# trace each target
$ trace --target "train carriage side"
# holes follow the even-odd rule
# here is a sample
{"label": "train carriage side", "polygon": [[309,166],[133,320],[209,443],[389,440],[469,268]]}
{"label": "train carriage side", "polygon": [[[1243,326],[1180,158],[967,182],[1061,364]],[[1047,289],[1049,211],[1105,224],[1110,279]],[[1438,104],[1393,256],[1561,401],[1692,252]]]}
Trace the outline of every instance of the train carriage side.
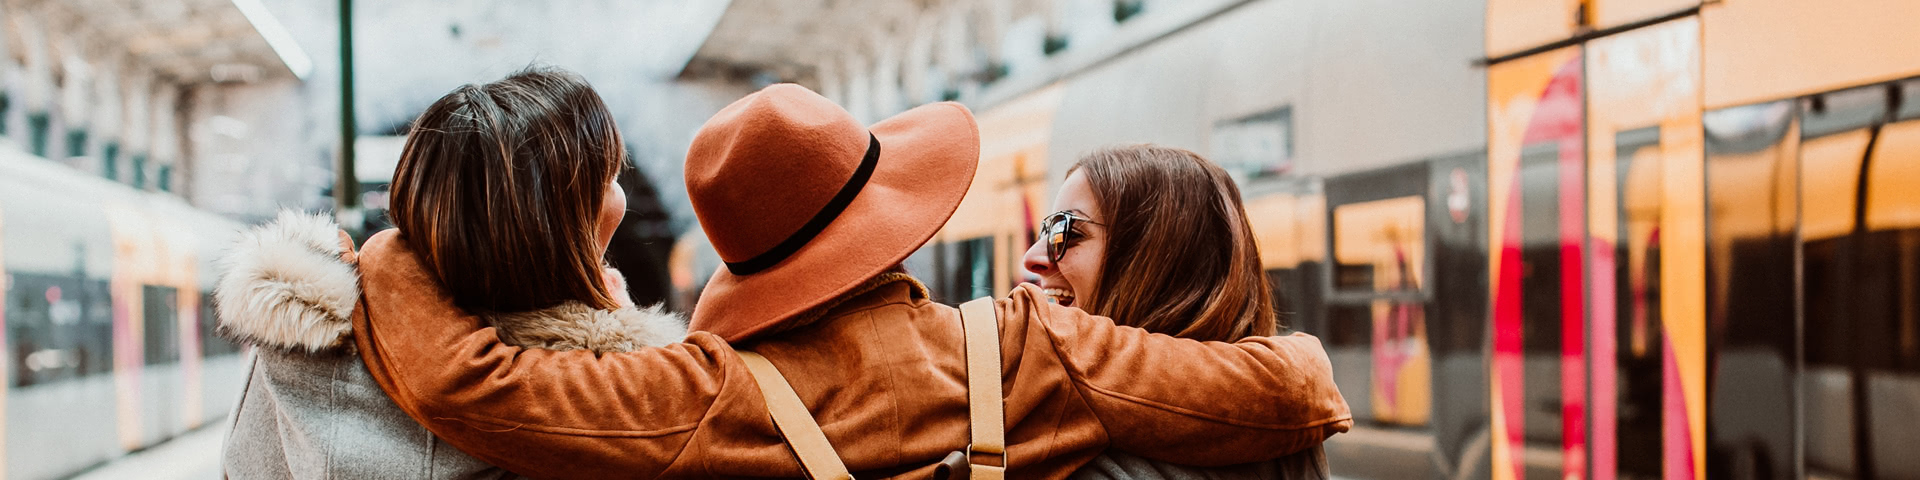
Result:
{"label": "train carriage side", "polygon": [[26,478],[64,477],[137,448],[148,447],[224,416],[239,392],[240,348],[215,336],[210,294],[214,279],[213,260],[238,228],[236,223],[189,207],[175,197],[139,192],[118,184],[79,173],[7,146],[0,149],[0,271],[4,271],[4,308],[0,313],[5,332],[4,448],[0,461],[9,477]]}

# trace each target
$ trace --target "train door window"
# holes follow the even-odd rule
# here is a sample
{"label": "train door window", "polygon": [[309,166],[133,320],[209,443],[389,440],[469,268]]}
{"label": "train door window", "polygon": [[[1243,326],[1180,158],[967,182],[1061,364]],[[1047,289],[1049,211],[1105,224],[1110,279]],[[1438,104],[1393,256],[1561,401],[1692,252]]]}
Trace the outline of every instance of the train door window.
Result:
{"label": "train door window", "polygon": [[178,323],[179,297],[175,288],[162,286],[146,285],[142,287],[144,355],[145,364],[150,365],[176,363],[180,360]]}
{"label": "train door window", "polygon": [[[1799,308],[1794,280],[1797,274],[1799,206],[1796,116],[1792,101],[1778,101],[1711,111],[1704,116],[1708,202],[1707,313],[1713,348],[1712,396],[1736,401],[1714,401],[1711,469],[1735,471],[1735,478],[1779,479],[1794,478],[1795,424],[1777,420],[1795,417],[1799,402],[1794,386],[1797,382]],[[1623,403],[1650,399],[1634,393],[1655,383],[1638,372],[1629,375]],[[1641,416],[1622,414],[1622,424],[1654,422]],[[1622,462],[1631,462],[1635,455],[1625,452],[1633,443],[1622,437]],[[1623,348],[1621,365],[1635,365],[1633,353]],[[1623,406],[1621,411],[1644,411],[1644,405]]]}
{"label": "train door window", "polygon": [[1434,376],[1431,426],[1440,458],[1450,458],[1455,472],[1469,470],[1485,472],[1485,451],[1481,444],[1487,422],[1488,393],[1486,359],[1488,333],[1486,311],[1487,288],[1485,152],[1475,152],[1452,157],[1437,158],[1431,162],[1426,209],[1430,269],[1425,288],[1433,299],[1426,308],[1426,332]]}
{"label": "train door window", "polygon": [[1364,396],[1367,402],[1355,408],[1356,417],[1385,425],[1427,426],[1432,414],[1432,367],[1426,332],[1429,275],[1426,202],[1427,164],[1421,163],[1328,180],[1327,189],[1331,238],[1332,288],[1328,301],[1330,354],[1342,357],[1336,361],[1336,378],[1350,397]]}
{"label": "train door window", "polygon": [[1305,332],[1326,338],[1328,330],[1325,324],[1322,277],[1325,253],[1325,198],[1317,192],[1317,183],[1298,183],[1285,187],[1290,193],[1252,194],[1244,204],[1273,295],[1273,307],[1282,332]]}

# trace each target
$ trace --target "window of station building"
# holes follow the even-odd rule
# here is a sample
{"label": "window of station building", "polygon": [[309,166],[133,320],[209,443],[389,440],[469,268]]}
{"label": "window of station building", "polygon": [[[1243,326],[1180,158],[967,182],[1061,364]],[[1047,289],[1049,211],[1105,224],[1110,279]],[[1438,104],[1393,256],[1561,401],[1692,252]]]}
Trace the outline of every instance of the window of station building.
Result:
{"label": "window of station building", "polygon": [[145,285],[142,287],[143,334],[144,360],[147,365],[165,364],[178,362],[180,358],[179,339],[179,296],[176,288],[163,286]]}
{"label": "window of station building", "polygon": [[1294,150],[1293,139],[1293,125],[1290,105],[1215,124],[1210,135],[1210,157],[1223,167],[1242,179],[1283,175],[1292,171]]}

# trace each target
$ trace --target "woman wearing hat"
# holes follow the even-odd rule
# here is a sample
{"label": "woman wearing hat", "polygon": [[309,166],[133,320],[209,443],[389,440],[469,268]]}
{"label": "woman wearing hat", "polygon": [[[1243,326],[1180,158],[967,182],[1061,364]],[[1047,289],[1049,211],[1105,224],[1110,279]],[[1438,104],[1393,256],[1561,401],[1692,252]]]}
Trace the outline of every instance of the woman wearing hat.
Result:
{"label": "woman wearing hat", "polygon": [[[364,297],[354,314],[355,342],[369,372],[400,408],[448,443],[491,464],[534,477],[797,477],[803,474],[736,347],[757,352],[779,369],[850,471],[861,477],[923,476],[952,451],[969,450],[968,388],[959,311],[928,300],[926,289],[899,266],[946,222],[971,182],[980,143],[970,112],[953,102],[923,106],[865,128],[823,97],[795,85],[775,85],[737,101],[714,116],[695,137],[686,165],[687,190],[703,228],[724,262],[699,299],[686,343],[621,353],[528,350],[503,344],[481,320],[448,301],[437,277],[421,261],[405,232],[384,232],[371,238],[359,255]],[[1309,448],[1352,424],[1346,404],[1334,386],[1327,358],[1317,339],[1301,335],[1206,343],[1154,334],[1049,302],[1039,288],[1026,284],[992,305],[999,324],[1005,456],[972,448],[976,465],[1002,465],[1021,478],[1062,478],[1107,449],[1199,466],[1263,461]]]}
{"label": "woman wearing hat", "polygon": [[[1042,235],[1025,254],[1025,269],[1040,277],[1039,286],[1055,301],[1156,333],[1204,341],[1230,341],[1275,334],[1278,327],[1272,293],[1238,188],[1225,170],[1192,151],[1154,145],[1105,147],[1083,156],[1070,168],[1055,200],[1054,213],[1042,220]],[[1196,468],[1119,452],[1101,456],[1074,474],[1075,479],[1123,478],[1218,479],[1251,478],[1315,479],[1331,476],[1323,452],[1318,447],[1274,460],[1214,468]]]}

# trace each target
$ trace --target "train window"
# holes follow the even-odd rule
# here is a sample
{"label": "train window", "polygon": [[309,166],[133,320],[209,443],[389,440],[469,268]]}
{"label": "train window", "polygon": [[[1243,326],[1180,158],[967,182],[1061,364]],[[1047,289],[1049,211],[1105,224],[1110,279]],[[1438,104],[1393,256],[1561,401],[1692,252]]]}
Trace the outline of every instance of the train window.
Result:
{"label": "train window", "polygon": [[8,315],[6,326],[13,369],[11,387],[26,387],[108,372],[112,369],[112,327],[106,281],[88,281],[77,276],[15,273],[6,297]]}
{"label": "train window", "polygon": [[1802,139],[1812,139],[1863,128],[1885,117],[1887,110],[1889,89],[1883,86],[1869,86],[1809,96],[1802,100]]}
{"label": "train window", "polygon": [[144,285],[142,289],[144,356],[145,364],[151,365],[174,363],[180,360],[179,339],[179,296],[176,288],[160,286]]}
{"label": "train window", "polygon": [[[1710,451],[1727,458],[1744,458],[1751,462],[1749,478],[1792,478],[1796,427],[1790,422],[1758,422],[1750,419],[1792,417],[1799,401],[1795,391],[1799,311],[1794,281],[1797,274],[1798,179],[1792,130],[1795,110],[1789,100],[1710,111],[1704,117],[1706,140],[1706,190],[1711,221],[1707,223],[1707,301],[1705,305],[1711,341],[1715,348],[1709,352],[1710,396],[1733,401],[1710,401],[1714,410],[1709,419],[1717,433],[1709,438]],[[1630,378],[1636,389],[1654,384],[1653,378]],[[1658,427],[1651,420],[1638,428]]]}
{"label": "train window", "polygon": [[1424,232],[1425,216],[1425,199],[1420,196],[1407,196],[1338,206],[1333,210],[1335,268],[1334,285],[1337,290],[1372,292],[1417,291],[1422,289],[1426,242]]}
{"label": "train window", "polygon": [[[1867,287],[1877,291],[1860,296],[1862,300],[1882,300],[1867,319],[1860,345],[1869,350],[1868,358],[1879,358],[1870,367],[1909,373],[1920,373],[1920,119],[1887,125],[1880,130],[1869,169],[1864,217],[1869,228],[1863,252],[1876,261],[1863,263],[1872,271],[1862,273],[1859,279],[1878,283]],[[1915,402],[1907,408],[1920,406],[1920,402]]]}
{"label": "train window", "polygon": [[1920,118],[1920,78],[1905,80],[1900,86],[1902,103],[1897,115],[1899,120],[1907,120]]}
{"label": "train window", "polygon": [[937,300],[957,304],[975,298],[994,295],[993,246],[993,237],[979,237],[960,241],[939,244],[934,252],[934,260],[938,283],[933,292]]}

